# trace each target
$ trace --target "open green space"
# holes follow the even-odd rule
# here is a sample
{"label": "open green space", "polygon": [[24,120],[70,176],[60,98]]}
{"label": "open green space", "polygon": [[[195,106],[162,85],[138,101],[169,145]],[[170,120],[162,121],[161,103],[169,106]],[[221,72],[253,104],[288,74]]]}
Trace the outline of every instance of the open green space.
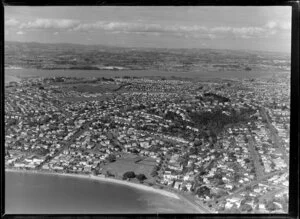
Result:
{"label": "open green space", "polygon": [[148,181],[152,179],[151,175],[150,175],[152,171],[156,164],[154,159],[150,158],[144,159],[143,157],[133,156],[126,156],[128,157],[123,157],[119,158],[114,162],[109,163],[105,165],[101,171],[104,175],[107,171],[112,174],[119,178],[123,178],[122,177],[125,172],[132,171],[136,174],[143,174],[147,177]]}

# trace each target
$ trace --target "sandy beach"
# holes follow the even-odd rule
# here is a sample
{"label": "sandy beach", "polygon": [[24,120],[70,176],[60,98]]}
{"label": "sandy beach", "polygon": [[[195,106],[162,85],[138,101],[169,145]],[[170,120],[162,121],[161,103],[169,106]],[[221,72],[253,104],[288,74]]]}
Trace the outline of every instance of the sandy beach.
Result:
{"label": "sandy beach", "polygon": [[[4,170],[7,172],[16,172],[21,173],[23,172],[35,174],[41,174],[58,176],[67,177],[73,177],[82,179],[99,181],[111,183],[120,184],[127,186],[128,186],[141,190],[149,192],[158,193],[156,194],[162,195],[168,198],[170,198],[170,205],[174,205],[173,207],[180,209],[184,205],[187,211],[191,213],[212,213],[207,209],[202,207],[197,205],[197,204],[192,202],[185,197],[181,195],[170,192],[162,189],[158,189],[148,186],[142,184],[138,184],[133,182],[125,181],[117,179],[91,175],[77,174],[60,173],[31,170],[6,169]],[[153,202],[154,204],[152,205],[156,208],[162,206],[163,206],[163,204],[158,198],[157,200]]]}
{"label": "sandy beach", "polygon": [[136,188],[137,189],[143,190],[145,191],[152,192],[169,197],[169,198],[180,199],[179,196],[173,193],[163,190],[153,188],[145,185],[116,179],[90,175],[76,174],[60,173],[46,172],[31,170],[21,170],[11,169],[7,169],[4,171],[11,172],[18,172],[23,173],[21,172],[44,174],[61,176],[68,177],[74,177],[83,179],[100,181],[104,182],[115,183],[124,185]]}
{"label": "sandy beach", "polygon": [[[106,212],[106,208],[110,212],[124,212],[130,209],[134,212],[151,213],[209,213],[196,204],[190,201],[181,195],[164,190],[153,188],[146,185],[140,185],[137,183],[102,177],[93,176],[81,174],[69,174],[31,170],[6,169],[6,175],[8,178],[13,176],[21,181],[27,178],[29,194],[35,190],[39,193],[50,197],[48,198],[50,210],[42,204],[38,212],[42,212],[42,213],[51,211],[58,212],[80,212],[85,211],[88,207],[90,212]],[[77,201],[73,204],[69,202],[66,209],[58,207],[57,203],[74,196],[72,192],[74,188],[81,188],[81,184],[83,189],[81,194],[88,194],[91,192],[96,195],[92,195],[87,200],[88,205],[84,206],[82,201]],[[98,199],[102,194],[116,196],[121,190],[125,191],[124,195],[116,199],[130,202],[124,205],[130,207],[124,209],[122,203],[121,207],[111,208],[112,204],[108,204],[114,199],[107,197],[101,205],[102,209],[97,207],[93,200]],[[23,185],[14,180],[14,185],[10,187],[10,191],[11,197],[15,197],[24,192],[22,191]],[[10,206],[16,206],[21,205],[19,213],[25,212],[30,209],[32,204],[29,201],[27,207],[24,207],[21,202],[11,199]],[[55,185],[55,182],[65,182],[70,183],[70,190],[68,184],[59,183],[57,187],[47,187],[48,185],[49,175],[53,181],[49,182],[49,185]],[[40,205],[38,200],[41,196],[37,195],[32,198],[32,203],[37,202],[33,206]],[[141,208],[136,209],[130,205],[135,202],[141,203]],[[97,185],[97,181],[107,182],[104,187],[102,184]],[[126,191],[132,191],[133,196],[126,194]],[[79,195],[75,195],[76,200],[82,200]],[[104,192],[112,188],[118,188],[115,192],[115,190]],[[49,196],[49,190],[52,191],[53,197]],[[133,191],[129,187],[136,188],[137,191]],[[120,201],[116,201],[116,206],[120,205]],[[84,179],[81,181],[75,180],[75,178]],[[10,207],[11,212],[15,212],[12,207]],[[10,173],[17,173],[17,175],[10,175]],[[90,182],[95,182],[88,186]],[[101,203],[101,198],[99,198],[99,203]],[[17,190],[17,193],[11,192]],[[122,183],[121,187],[117,186]],[[121,188],[123,184],[125,188]],[[26,183],[23,187],[26,188]],[[60,193],[63,196],[59,197]],[[127,201],[126,197],[130,198]],[[106,187],[105,191],[102,190]],[[67,191],[65,193],[61,191]],[[72,179],[74,177],[74,182]],[[97,189],[99,185],[99,190]],[[78,205],[79,207],[74,207]],[[137,206],[138,204],[133,205]]]}

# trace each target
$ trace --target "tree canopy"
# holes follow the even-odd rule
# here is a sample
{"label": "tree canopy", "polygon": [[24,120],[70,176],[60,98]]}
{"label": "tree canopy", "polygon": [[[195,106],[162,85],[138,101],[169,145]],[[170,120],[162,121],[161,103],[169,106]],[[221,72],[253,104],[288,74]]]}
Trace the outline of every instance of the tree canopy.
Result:
{"label": "tree canopy", "polygon": [[134,172],[132,171],[127,171],[129,172],[125,172],[123,175],[123,178],[124,180],[132,178],[135,178],[136,176]]}
{"label": "tree canopy", "polygon": [[116,156],[113,154],[109,154],[109,157],[108,155],[107,159],[109,162],[113,162],[116,161]]}
{"label": "tree canopy", "polygon": [[135,176],[137,177],[136,178],[140,181],[143,181],[148,178],[143,174],[139,174]]}

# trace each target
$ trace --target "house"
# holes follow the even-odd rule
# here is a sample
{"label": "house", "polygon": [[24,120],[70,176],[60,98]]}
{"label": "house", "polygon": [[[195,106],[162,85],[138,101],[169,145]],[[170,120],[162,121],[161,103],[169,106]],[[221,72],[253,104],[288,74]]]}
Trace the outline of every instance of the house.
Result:
{"label": "house", "polygon": [[184,182],[185,181],[189,180],[190,176],[189,175],[185,175],[183,178]]}
{"label": "house", "polygon": [[260,203],[259,205],[259,209],[264,210],[266,210],[265,205],[266,204]]}
{"label": "house", "polygon": [[44,165],[43,164],[42,169],[46,170],[49,170],[50,169],[48,165]]}
{"label": "house", "polygon": [[91,166],[85,166],[84,169],[85,172],[91,172]]}
{"label": "house", "polygon": [[140,146],[144,148],[148,148],[149,146],[149,142],[140,142]]}
{"label": "house", "polygon": [[185,185],[188,191],[190,191],[192,186],[192,184],[190,183],[188,183]]}
{"label": "house", "polygon": [[226,183],[225,188],[232,190],[233,189],[233,185],[229,184],[227,184]]}
{"label": "house", "polygon": [[16,163],[15,162],[14,167],[20,168],[21,167],[25,167],[25,164],[21,163]]}
{"label": "house", "polygon": [[180,189],[180,188],[182,184],[182,182],[176,181],[174,185],[175,190],[176,189]]}
{"label": "house", "polygon": [[231,202],[226,202],[225,207],[225,209],[231,209],[233,205]]}
{"label": "house", "polygon": [[55,166],[54,168],[53,166],[53,169],[58,170],[63,170],[63,167],[59,166]]}
{"label": "house", "polygon": [[230,201],[232,203],[236,204],[237,206],[238,207],[239,207],[243,198],[241,197],[233,197],[227,200]]}

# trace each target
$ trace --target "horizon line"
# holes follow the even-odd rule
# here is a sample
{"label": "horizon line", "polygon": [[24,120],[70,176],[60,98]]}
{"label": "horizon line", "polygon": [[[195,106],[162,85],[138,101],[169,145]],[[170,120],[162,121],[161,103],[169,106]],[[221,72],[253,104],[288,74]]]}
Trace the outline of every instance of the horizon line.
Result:
{"label": "horizon line", "polygon": [[195,48],[188,48],[184,47],[180,48],[157,47],[146,47],[148,46],[142,47],[144,46],[136,47],[130,47],[113,45],[95,44],[85,44],[77,43],[61,42],[53,43],[49,42],[49,43],[44,42],[30,41],[16,41],[4,40],[4,47],[6,42],[11,43],[25,43],[23,44],[33,43],[47,45],[60,45],[64,44],[69,45],[88,46],[99,46],[115,48],[119,48],[130,49],[130,48],[135,49],[162,49],[181,50],[206,50],[216,50],[227,51],[225,50],[233,51],[248,52],[252,52],[279,53],[284,54],[291,55],[291,51],[288,52],[284,51],[272,51],[262,50],[242,49],[229,49],[231,48],[226,49],[208,48],[203,48],[199,47]]}

